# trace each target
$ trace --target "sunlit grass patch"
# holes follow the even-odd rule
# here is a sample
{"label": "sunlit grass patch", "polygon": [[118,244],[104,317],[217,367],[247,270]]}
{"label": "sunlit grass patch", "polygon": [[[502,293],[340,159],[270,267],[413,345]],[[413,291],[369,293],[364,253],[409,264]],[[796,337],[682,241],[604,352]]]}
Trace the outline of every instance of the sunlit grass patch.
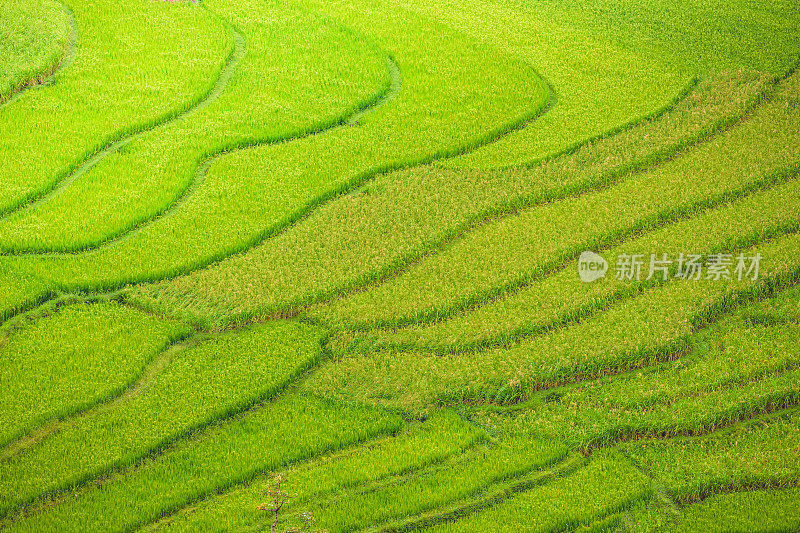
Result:
{"label": "sunlit grass patch", "polygon": [[572,474],[514,496],[498,505],[465,517],[428,528],[424,530],[429,532],[520,531],[547,531],[567,529],[586,524],[604,515],[619,511],[638,499],[648,496],[651,489],[648,479],[623,457],[608,453],[598,453],[587,466]]}
{"label": "sunlit grass patch", "polygon": [[0,492],[3,496],[0,514],[50,492],[65,489],[114,469],[129,465],[202,427],[246,409],[274,395],[292,379],[318,360],[321,334],[317,329],[293,323],[264,324],[213,338],[192,340],[172,348],[161,372],[117,400],[72,420],[67,420],[39,443],[18,453],[0,465]]}
{"label": "sunlit grass patch", "polygon": [[[293,530],[309,512],[327,532],[645,530],[751,524],[764,504],[766,526],[795,526],[800,373],[800,10],[793,0],[258,0],[151,1],[65,0],[74,23],[64,35],[60,17],[38,16],[57,0],[11,0],[0,19],[16,21],[0,63],[0,407],[0,527],[15,531]],[[579,258],[589,249],[609,261],[605,277],[589,283],[579,275]],[[34,81],[60,65],[49,81],[3,102],[3,84],[15,76]],[[699,254],[705,275],[684,280],[676,273],[679,254]],[[278,477],[289,501],[271,512],[263,491]],[[727,272],[715,279],[708,266],[716,253],[731,254]],[[664,279],[648,269],[650,256],[670,258]],[[636,255],[642,271],[623,277],[621,261]],[[30,71],[8,74],[20,53]],[[739,271],[739,254],[759,271]],[[53,59],[67,34],[66,59]]]}
{"label": "sunlit grass patch", "polygon": [[[707,207],[752,186],[760,180],[783,181],[800,170],[800,122],[784,105],[786,99],[800,91],[800,75],[793,75],[784,85],[773,100],[762,107],[749,120],[690,151],[647,172],[636,174],[610,188],[528,209],[482,226],[438,253],[424,259],[385,283],[314,309],[311,315],[334,326],[361,329],[377,326],[401,326],[446,317],[452,309],[464,309],[527,282],[569,261],[574,261],[583,250],[601,248],[646,231],[656,229],[668,222],[688,218]],[[778,213],[783,209],[783,203],[771,207]],[[655,248],[640,253],[656,253]]]}
{"label": "sunlit grass patch", "polygon": [[[760,291],[771,282],[730,284],[708,281],[680,281],[655,288],[577,323],[526,339],[510,347],[442,356],[415,352],[399,354],[390,352],[368,352],[362,355],[350,353],[348,336],[334,337],[329,345],[338,357],[323,364],[306,385],[314,390],[338,398],[356,398],[364,402],[403,406],[414,411],[439,402],[515,402],[525,398],[531,391],[593,376],[603,375],[677,357],[692,349],[692,336],[699,324],[719,319],[727,310],[720,302],[736,302],[737,291]],[[796,281],[800,265],[796,256],[798,234],[791,234],[752,248],[747,253],[759,251],[766,258],[764,268],[780,283],[784,276]]]}
{"label": "sunlit grass patch", "polygon": [[148,363],[169,344],[188,334],[188,328],[179,324],[168,322],[113,302],[70,304],[13,325],[4,331],[0,347],[0,446],[44,422],[79,411],[118,394],[141,374]]}
{"label": "sunlit grass patch", "polygon": [[[215,17],[221,17],[229,31],[233,32],[237,48],[211,91],[194,110],[152,130],[143,132],[115,153],[108,154],[70,186],[0,221],[0,249],[17,253],[82,250],[116,238],[174,207],[177,201],[200,187],[211,158],[245,147],[290,139],[337,124],[341,117],[375,101],[387,88],[390,81],[386,54],[369,41],[340,25],[280,3],[265,4],[240,0],[233,4],[206,2],[202,5]],[[248,16],[260,12],[269,12],[269,19]]]}
{"label": "sunlit grass patch", "polygon": [[165,121],[198,102],[211,88],[234,43],[222,25],[195,4],[136,0],[124,3],[105,1],[99,4],[82,0],[71,0],[69,4],[77,25],[77,40],[70,65],[59,73],[56,83],[26,93],[20,98],[0,108],[0,159],[9,163],[0,167],[0,217],[55,188],[86,160],[110,144],[126,135]]}
{"label": "sunlit grass patch", "polygon": [[[427,467],[439,464],[486,440],[486,431],[467,423],[450,411],[437,411],[426,422],[409,425],[395,436],[290,468],[284,472],[286,479],[285,489],[293,495],[283,514],[282,525],[293,521],[296,514],[302,511],[313,511],[331,529],[331,514],[323,511],[335,503],[340,524],[346,514],[359,512],[353,506],[366,511],[365,503],[359,496],[364,484],[379,490],[388,479],[395,491],[404,487],[403,480],[411,480]],[[268,475],[257,477],[246,485],[206,500],[152,525],[148,530],[193,531],[202,530],[207,531],[223,525],[227,528],[253,527],[266,524],[268,517],[256,509],[264,501],[263,490],[270,480]],[[445,470],[439,467],[439,480]],[[390,510],[383,510],[384,515],[390,514]]]}
{"label": "sunlit grass patch", "polygon": [[56,529],[60,531],[127,530],[143,526],[212,494],[223,492],[232,486],[250,481],[260,474],[285,468],[289,465],[398,431],[403,424],[399,416],[367,408],[339,406],[319,399],[288,394],[230,420],[207,428],[124,471],[62,496],[57,506],[49,506],[27,516],[16,516],[2,524],[10,531],[39,531]]}
{"label": "sunlit grass patch", "polygon": [[[331,5],[322,13],[343,20],[392,54],[403,76],[402,92],[392,102],[365,116],[357,126],[340,128],[288,142],[236,151],[214,161],[201,187],[175,210],[127,238],[84,254],[1,258],[2,267],[38,275],[65,290],[98,290],[185,273],[252,246],[301,219],[308,211],[384,172],[446,157],[491,140],[537,112],[542,107],[546,92],[529,67],[519,61],[487,53],[486,49],[445,27],[412,16],[380,9],[386,15],[377,26],[366,11]],[[427,55],[433,41],[441,46],[439,54]]]}
{"label": "sunlit grass patch", "polygon": [[750,487],[777,487],[795,485],[800,479],[800,417],[796,407],[788,411],[758,418],[743,424],[698,437],[682,437],[664,440],[643,440],[622,444],[621,449],[652,476],[678,501],[696,501],[718,492],[724,492]]}
{"label": "sunlit grass patch", "polygon": [[43,81],[57,69],[59,64],[68,56],[72,31],[70,15],[64,5],[55,0],[10,0],[0,5],[0,105],[27,86],[34,86]]}
{"label": "sunlit grass patch", "polygon": [[[480,225],[485,217],[499,217],[533,205],[610,185],[639,168],[644,168],[688,147],[738,119],[768,90],[768,78],[749,71],[724,74],[704,81],[665,115],[589,144],[572,153],[527,170],[489,172],[457,171],[429,166],[378,176],[375,182],[321,207],[298,225],[242,255],[222,261],[219,265],[134,291],[135,297],[149,305],[215,325],[286,311],[309,302],[328,298],[384,278],[426,255],[434,253],[462,233]],[[241,293],[232,279],[241,280],[249,289]]]}
{"label": "sunlit grass patch", "polygon": [[716,495],[685,510],[678,524],[669,528],[669,531],[690,532],[694,531],[715,532],[730,531],[734,529],[754,532],[787,531],[800,528],[800,489],[795,487],[778,490],[758,490]]}

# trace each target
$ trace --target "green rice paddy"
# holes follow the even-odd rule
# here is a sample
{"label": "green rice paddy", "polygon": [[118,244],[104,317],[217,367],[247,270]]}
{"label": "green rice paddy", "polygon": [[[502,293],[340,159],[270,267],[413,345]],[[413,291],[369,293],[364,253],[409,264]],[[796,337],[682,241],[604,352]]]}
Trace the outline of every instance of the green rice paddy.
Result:
{"label": "green rice paddy", "polygon": [[[0,531],[309,531],[347,532],[608,531],[792,531],[800,527],[800,77],[800,6],[794,0],[405,0],[130,0],[5,0],[0,3]],[[277,513],[269,510],[267,490],[279,478],[289,498]]]}

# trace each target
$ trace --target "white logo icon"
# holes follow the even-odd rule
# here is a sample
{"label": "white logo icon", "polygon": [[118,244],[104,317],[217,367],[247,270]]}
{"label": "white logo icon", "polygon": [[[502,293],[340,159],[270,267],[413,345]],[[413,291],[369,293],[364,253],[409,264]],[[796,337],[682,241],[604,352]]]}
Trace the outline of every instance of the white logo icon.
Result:
{"label": "white logo icon", "polygon": [[609,267],[608,263],[602,256],[590,251],[585,251],[580,256],[578,264],[578,271],[580,279],[585,283],[589,283],[605,277]]}

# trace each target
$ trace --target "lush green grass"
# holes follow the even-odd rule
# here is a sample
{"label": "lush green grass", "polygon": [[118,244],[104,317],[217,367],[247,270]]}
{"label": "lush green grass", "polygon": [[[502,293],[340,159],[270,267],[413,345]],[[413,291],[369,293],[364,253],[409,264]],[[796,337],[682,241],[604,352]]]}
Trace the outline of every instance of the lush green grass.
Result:
{"label": "lush green grass", "polygon": [[10,531],[43,531],[130,530],[158,519],[199,499],[251,480],[260,474],[285,468],[293,463],[346,448],[351,445],[397,431],[403,423],[398,416],[366,408],[339,406],[315,398],[287,395],[247,412],[229,422],[213,426],[124,471],[62,497],[57,506],[47,507],[29,517],[19,516],[3,524]]}
{"label": "lush green grass", "polygon": [[[616,441],[651,436],[665,437],[690,434],[703,434],[747,418],[765,410],[773,410],[798,403],[798,356],[795,348],[800,332],[797,325],[771,326],[747,326],[742,317],[734,317],[718,324],[707,331],[695,335],[692,352],[675,360],[632,371],[533,395],[528,403],[506,414],[488,416],[512,417],[515,425],[526,427],[535,434],[545,434],[575,446],[588,448],[607,445]],[[668,467],[670,453],[677,456],[681,449],[680,441],[661,447],[662,469],[651,463],[658,452],[649,455],[649,445],[633,443],[625,447],[655,478],[662,479],[667,488],[689,496],[712,486],[719,489],[721,473],[737,460],[722,462],[719,453],[732,453],[733,441],[712,448],[715,438],[696,441],[697,448],[705,448],[709,455],[703,468],[703,455],[699,452],[693,456],[698,463],[692,463],[688,455]],[[736,479],[757,479],[758,466],[743,463],[727,474],[728,485]],[[691,468],[697,477],[687,486],[681,486],[679,480]],[[781,480],[782,475],[777,467],[770,478],[770,472],[761,471],[761,479]],[[782,453],[793,446],[788,440],[777,446]],[[765,462],[770,461],[770,452],[765,449]],[[789,463],[785,472],[797,469]],[[736,453],[747,455],[747,448]],[[755,457],[750,460],[755,464],[761,459]],[[743,444],[748,447],[746,433]]]}
{"label": "lush green grass", "polygon": [[4,289],[0,293],[0,321],[4,321],[29,307],[33,307],[38,303],[53,296],[54,291],[50,290],[47,282],[39,279],[34,276],[14,274],[3,269],[0,273],[0,283]]}
{"label": "lush green grass", "polygon": [[597,0],[577,1],[483,0],[465,3],[454,0],[435,3],[419,0],[412,3],[416,9],[487,41],[500,49],[530,61],[555,88],[558,99],[550,113],[518,133],[451,162],[455,166],[485,167],[527,163],[627,122],[664,104],[690,74],[708,75],[723,70],[752,69],[780,75],[792,66],[800,53],[797,41],[800,11],[791,1],[734,1],[658,0],[654,2]]}
{"label": "lush green grass", "polygon": [[[465,156],[453,159],[448,165],[484,168],[504,167],[529,163],[569,148],[586,139],[635,120],[665,106],[687,84],[694,73],[678,62],[664,61],[663,56],[636,47],[619,45],[602,33],[591,31],[582,23],[552,4],[527,10],[512,2],[492,0],[481,0],[474,2],[416,0],[404,4],[417,11],[488,43],[499,51],[529,62],[553,87],[553,106],[544,116],[509,136]],[[655,78],[661,80],[657,85],[650,81]]]}
{"label": "lush green grass", "polygon": [[[203,177],[211,158],[243,147],[277,142],[322,129],[339,121],[341,117],[375,101],[390,83],[386,56],[382,51],[349,30],[319,17],[290,8],[279,2],[268,3],[240,0],[236,2],[205,2],[204,6],[227,23],[237,39],[234,61],[227,67],[208,99],[190,113],[135,138],[118,153],[108,155],[70,186],[0,222],[1,248],[7,251],[57,251],[81,249],[97,245],[136,227],[169,209],[184,195],[193,193]],[[249,14],[261,11],[269,12],[270,19],[251,18]],[[309,73],[298,80],[297,71]],[[308,28],[316,28],[309,39]]]}
{"label": "lush green grass", "polygon": [[[522,340],[585,319],[614,305],[621,305],[647,288],[664,283],[661,279],[646,280],[649,266],[645,267],[641,283],[615,279],[613,272],[604,280],[589,284],[581,282],[573,263],[528,283],[512,292],[455,313],[443,320],[404,328],[340,335],[334,338],[346,342],[348,349],[404,351],[427,351],[440,354],[469,352],[513,345]],[[788,184],[733,203],[689,217],[677,223],[660,228],[613,248],[600,252],[612,262],[619,254],[668,250],[673,260],[681,250],[688,253],[741,252],[741,248],[783,232],[797,229],[796,220],[791,213],[783,211],[783,202],[795,196],[787,191],[797,189],[797,183]],[[723,291],[728,288],[722,283],[709,287]],[[767,205],[772,205],[772,211],[763,211]]]}
{"label": "lush green grass", "polygon": [[665,440],[646,440],[627,443],[622,446],[624,453],[649,473],[673,497],[680,501],[695,501],[720,491],[724,492],[733,489],[760,486],[786,486],[796,484],[800,476],[800,461],[798,451],[800,440],[798,409],[794,408],[788,411],[756,419],[749,423],[698,437],[687,437]]}
{"label": "lush green grass", "polygon": [[61,63],[69,57],[72,34],[70,14],[64,5],[55,0],[11,0],[0,5],[0,106],[25,87],[33,86],[41,83],[53,73]]}
{"label": "lush green grass", "polygon": [[[242,255],[222,261],[219,265],[137,290],[137,298],[151,306],[207,323],[216,324],[271,314],[346,291],[387,276],[427,254],[432,254],[468,229],[481,224],[486,217],[503,216],[524,207],[602,187],[619,180],[635,170],[661,160],[719,130],[725,124],[736,120],[765,90],[766,78],[749,72],[740,72],[704,81],[668,113],[529,170],[489,172],[458,172],[430,166],[378,176],[375,182],[318,209],[298,225]],[[249,289],[242,293],[231,280],[238,280]]]}
{"label": "lush green grass", "polygon": [[[498,348],[480,352],[442,356],[412,352],[401,354],[386,352],[371,352],[364,355],[349,355],[349,338],[333,339],[330,348],[338,352],[338,358],[325,363],[307,384],[309,389],[337,398],[356,398],[365,402],[400,406],[417,410],[436,402],[485,401],[513,401],[541,388],[674,357],[689,349],[698,318],[707,321],[719,316],[725,309],[716,307],[717,303],[731,301],[735,291],[762,291],[767,284],[737,283],[733,285],[713,281],[682,281],[651,289],[638,297],[614,306],[584,321],[532,337],[507,348]],[[764,269],[779,280],[784,275],[796,280],[799,266],[796,252],[800,236],[792,234],[745,251],[764,255]],[[747,218],[754,211],[739,212],[735,220],[759,223],[757,219]],[[713,223],[714,228],[726,227]]]}
{"label": "lush green grass", "polygon": [[314,364],[319,356],[320,332],[314,328],[290,323],[273,323],[205,340],[198,339],[173,349],[160,373],[118,400],[76,419],[67,421],[35,446],[22,451],[0,465],[0,493],[3,497],[0,514],[42,495],[70,487],[108,471],[128,465],[196,429],[249,407],[275,394],[300,372]]}
{"label": "lush green grass", "polygon": [[[458,531],[723,529],[757,518],[759,506],[771,505],[768,526],[793,528],[800,372],[800,114],[800,8],[790,0],[579,0],[265,0],[209,0],[205,3],[68,1],[69,7],[16,0],[0,10],[0,27],[12,37],[1,45],[0,81],[35,82],[59,65],[51,80],[0,105],[0,423],[0,529],[30,531],[269,530],[273,517],[258,507],[274,474],[286,474],[290,500],[280,513],[280,530],[299,525],[297,513],[310,510],[327,531]],[[617,281],[580,282],[574,263],[586,248],[605,254],[720,253],[762,255],[761,280]]]}
{"label": "lush green grass", "polygon": [[[157,279],[204,265],[255,243],[301,217],[304,212],[333,196],[387,170],[462,152],[465,148],[488,141],[536,113],[544,101],[544,89],[535,74],[523,63],[487,53],[486,49],[444,27],[364,0],[364,6],[330,6],[329,16],[348,20],[348,24],[391,52],[402,74],[402,90],[398,98],[364,117],[357,127],[343,128],[289,142],[233,152],[214,161],[199,188],[176,209],[130,237],[86,254],[36,257],[3,257],[1,267],[40,277],[63,289],[97,290],[135,281]],[[441,52],[433,57],[426,53],[435,41]]]}
{"label": "lush green grass", "polygon": [[614,1],[610,0],[547,0],[543,2],[530,0],[513,0],[513,4],[529,7],[555,6],[575,22],[586,24],[621,45],[661,54],[667,60],[684,64],[701,73],[709,73],[717,70],[735,69],[743,66],[777,74],[792,66],[797,58],[797,43],[793,41],[797,28],[798,6],[789,0],[759,0],[751,2],[714,0],[703,2],[695,0],[655,0],[644,3],[637,0]]}
{"label": "lush green grass", "polygon": [[[358,497],[363,485],[368,484],[379,491],[390,480],[389,489],[403,490],[403,480],[412,479],[422,470],[433,465],[438,473],[437,480],[442,480],[445,465],[454,464],[448,459],[485,440],[487,434],[481,429],[466,423],[451,411],[438,411],[423,423],[412,424],[395,436],[325,458],[299,465],[284,472],[287,480],[286,488],[294,495],[284,514],[282,524],[293,521],[296,513],[318,507],[323,502],[327,505],[334,499],[340,522],[347,513],[360,511],[368,512]],[[232,491],[212,497],[175,515],[154,524],[147,530],[196,531],[208,531],[263,526],[270,519],[256,508],[264,501],[263,489],[270,483],[270,476],[261,476],[241,487],[235,487]],[[546,453],[540,453],[535,460],[547,461]],[[333,525],[326,519],[328,526]]]}
{"label": "lush green grass", "polygon": [[648,479],[622,457],[609,453],[601,453],[592,459],[589,465],[573,474],[515,496],[491,508],[451,522],[447,522],[425,529],[430,532],[519,531],[545,531],[562,530],[585,524],[601,516],[617,511],[635,501],[648,495],[651,489]]}
{"label": "lush green grass", "polygon": [[[481,499],[489,494],[489,503],[507,497],[507,490],[518,491],[551,479],[554,473],[536,471],[563,458],[566,452],[562,445],[554,441],[537,440],[521,431],[506,434],[499,442],[483,444],[462,454],[421,469],[395,470],[392,476],[376,476],[385,470],[368,449],[325,464],[321,468],[313,464],[288,473],[288,488],[296,497],[288,504],[282,524],[293,525],[294,515],[302,511],[311,511],[329,531],[350,531],[370,525],[382,524],[390,528],[417,521],[421,513],[426,521],[443,506],[455,510],[488,504]],[[208,530],[264,526],[269,518],[254,510],[263,499],[258,489],[266,485],[266,480],[259,480],[254,486],[215,498],[155,525],[153,529]],[[402,461],[417,465],[429,457],[426,447],[408,447],[402,438],[394,445],[387,444],[380,447],[395,450],[395,445],[402,446]],[[435,451],[444,446],[452,450],[455,442],[472,443],[474,439],[466,440],[453,431],[451,425],[450,431],[434,433],[438,440]],[[344,470],[334,477],[339,483],[334,485],[327,469],[331,467],[341,468],[356,467],[356,477]],[[531,471],[536,472],[532,478],[518,483],[507,483]],[[355,479],[360,481],[357,487],[345,482]],[[434,414],[431,423],[438,423],[439,414]],[[570,465],[576,461],[565,461]]]}
{"label": "lush green grass", "polygon": [[536,469],[541,468],[563,457],[566,450],[557,442],[536,440],[528,435],[515,437],[510,435],[493,447],[481,447],[475,451],[431,469],[417,473],[413,476],[391,480],[377,486],[366,484],[358,490],[350,493],[319,499],[306,505],[324,526],[332,531],[353,531],[366,526],[416,515],[443,507],[453,502],[472,497],[493,484],[517,477]]}
{"label": "lush green grass", "polygon": [[0,446],[47,421],[77,412],[118,394],[141,375],[151,360],[169,344],[189,333],[185,326],[165,321],[113,302],[69,304],[35,314],[7,327],[0,342],[0,365],[3,371],[0,375]]}
{"label": "lush green grass", "polygon": [[69,4],[76,21],[78,38],[70,66],[60,72],[54,84],[25,94],[22,98],[0,108],[0,159],[12,163],[0,168],[0,216],[52,189],[69,176],[88,158],[112,142],[130,133],[164,121],[197,103],[211,88],[234,43],[222,24],[193,4],[136,0],[129,2],[70,0]]}
{"label": "lush green grass", "polygon": [[[713,205],[752,187],[753,183],[777,173],[798,171],[800,163],[800,125],[796,113],[786,108],[786,101],[800,95],[800,74],[790,78],[775,99],[740,126],[649,172],[634,175],[609,189],[539,206],[484,225],[439,253],[423,260],[379,286],[327,304],[310,315],[339,327],[361,328],[385,324],[400,325],[446,316],[452,308],[463,309],[492,295],[523,284],[556,266],[576,260],[582,251],[600,248],[649,229],[656,229],[668,221],[684,218],[709,204]],[[657,248],[634,248],[640,253],[657,252]],[[783,203],[775,205],[775,212],[783,209]],[[676,251],[661,244],[663,251]]]}
{"label": "lush green grass", "polygon": [[759,532],[784,531],[796,530],[800,525],[800,488],[790,488],[781,490],[770,491],[760,490],[740,493],[715,495],[703,502],[686,509],[678,524],[669,530],[674,531],[682,531],[686,532],[697,531],[718,532],[736,530]]}

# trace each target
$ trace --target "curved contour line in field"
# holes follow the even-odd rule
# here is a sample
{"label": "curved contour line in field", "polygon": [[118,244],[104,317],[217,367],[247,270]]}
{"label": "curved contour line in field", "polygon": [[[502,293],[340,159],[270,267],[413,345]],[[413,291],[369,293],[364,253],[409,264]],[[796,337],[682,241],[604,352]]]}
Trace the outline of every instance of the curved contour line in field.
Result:
{"label": "curved contour line in field", "polygon": [[[537,276],[512,281],[500,286],[493,286],[476,295],[462,299],[445,308],[432,308],[409,314],[385,319],[370,319],[343,327],[349,331],[391,330],[401,327],[437,323],[470,310],[510,296],[539,279],[553,274],[577,257],[577,253],[561,260],[557,267],[545,266]],[[523,206],[497,216],[481,220],[466,231],[459,232],[450,239],[442,241],[440,245],[399,268],[394,268],[380,276],[371,276],[366,284],[354,287],[315,303],[319,305],[324,305],[373,288],[402,275],[421,260],[435,256],[488,222],[495,222],[525,210],[536,208],[539,204]],[[800,63],[797,63],[790,71],[774,80],[741,114],[726,120],[692,142],[669,154],[671,158],[687,154],[713,139],[752,119],[754,113],[769,101],[769,97],[796,73]],[[703,210],[723,205],[741,196],[745,197],[751,193],[772,188],[786,180],[792,180],[800,170],[797,163],[793,163],[774,173],[738,191],[730,191],[707,205],[709,198],[698,199],[697,206]],[[611,184],[606,183],[572,192],[562,197],[547,200],[543,205],[581,196],[587,192],[604,191],[619,180],[618,176]],[[695,216],[699,212],[678,213],[671,207],[662,214],[670,217],[662,220],[668,222],[680,221],[688,216]],[[298,305],[279,315],[286,317],[295,316],[306,310],[304,305]],[[637,223],[629,229],[628,235],[638,237],[643,228]],[[613,242],[600,244],[618,245],[625,242],[624,235],[615,235]],[[647,169],[635,166],[625,174]],[[321,318],[315,314],[307,317],[313,321]],[[665,162],[658,160],[657,165]]]}
{"label": "curved contour line in field", "polygon": [[0,96],[0,107],[8,105],[20,98],[29,91],[53,84],[57,82],[57,78],[60,72],[69,67],[74,57],[75,51],[79,38],[77,26],[74,15],[70,7],[61,0],[57,0],[63,7],[67,15],[68,23],[68,30],[69,34],[64,52],[62,56],[57,63],[48,67],[33,78],[27,80],[4,96]]}
{"label": "curved contour line in field", "polygon": [[[73,255],[100,249],[134,235],[177,209],[191,197],[203,183],[208,168],[219,158],[234,152],[247,149],[286,143],[325,133],[341,127],[356,126],[369,113],[387,104],[397,97],[402,87],[402,78],[400,70],[391,55],[386,53],[391,82],[382,94],[377,95],[375,101],[350,111],[349,115],[340,117],[332,124],[316,126],[296,135],[278,139],[245,142],[233,149],[224,149],[214,153],[201,162],[184,191],[173,201],[148,219],[136,221],[129,227],[106,237],[103,241],[95,244],[44,250],[22,247],[4,248],[0,242],[0,256],[46,256]],[[133,140],[166,123],[166,122],[134,134],[115,143],[86,161],[70,176],[55,189],[38,199],[14,211],[0,214],[0,221],[15,212],[44,203],[67,188],[77,179],[106,157],[116,152]],[[205,107],[218,97],[224,90],[244,52],[244,37],[232,24],[215,14],[233,31],[236,47],[220,78],[208,98],[192,108],[168,121],[176,120]],[[529,67],[545,86],[546,100],[540,109],[525,120],[492,138],[465,148],[460,154],[466,154],[492,143],[525,127],[553,109],[557,102],[557,94],[551,83],[534,68]],[[631,125],[656,118],[666,112],[689,93],[696,84],[696,78],[692,80],[670,104],[630,124]],[[576,150],[581,146],[613,134],[624,128],[619,128],[576,145],[569,150]],[[412,165],[437,164],[439,158],[431,162]],[[306,215],[322,205],[315,206]],[[450,156],[443,156],[440,160],[446,160]],[[553,156],[564,155],[560,153]]]}
{"label": "curved contour line in field", "polygon": [[[234,45],[216,75],[216,80],[204,95],[199,95],[196,102],[189,102],[187,106],[182,109],[173,109],[154,119],[139,129],[130,126],[112,133],[100,149],[71,165],[70,170],[38,190],[30,192],[0,210],[0,221],[13,214],[38,203],[45,201],[64,189],[109,155],[115,153],[136,138],[158,127],[171,122],[211,103],[225,88],[217,86],[233,60],[236,52],[236,41]],[[74,49],[70,51],[69,62],[71,64],[79,44],[77,37],[77,25],[70,9],[71,19],[75,25],[75,33]],[[236,37],[230,25],[224,23],[225,27],[231,30],[231,34]],[[37,87],[51,86],[51,83],[46,83]],[[5,255],[0,249],[0,256]],[[59,73],[64,70],[59,68]]]}
{"label": "curved contour line in field", "polygon": [[[109,237],[101,243],[72,249],[43,251],[23,249],[0,250],[0,255],[11,256],[45,256],[74,255],[93,250],[97,250],[132,236],[170,214],[184,204],[201,186],[210,167],[217,159],[237,151],[266,146],[282,144],[322,134],[341,127],[356,126],[362,118],[372,111],[389,103],[399,94],[402,86],[402,78],[399,68],[390,55],[387,54],[387,68],[390,74],[390,82],[384,90],[376,95],[375,100],[351,110],[346,115],[336,118],[333,123],[323,123],[299,134],[283,138],[267,140],[255,140],[242,143],[234,149],[223,149],[206,157],[198,166],[185,190],[171,203],[150,218],[136,223],[130,228]],[[207,99],[198,106],[184,114],[195,111],[205,106],[218,97],[233,74],[236,65],[243,55],[245,43],[244,36],[235,28],[233,29],[237,47],[233,59],[226,67],[225,72],[215,87],[213,98]],[[103,158],[118,150],[135,138],[150,130],[146,130],[123,140],[99,154],[82,165],[80,173],[73,176],[59,188],[36,202],[45,202],[54,195],[66,188],[82,174],[89,170]],[[174,119],[181,118],[182,114]]]}
{"label": "curved contour line in field", "polygon": [[[44,203],[62,191],[70,187],[74,182],[108,156],[117,152],[135,139],[152,130],[191,114],[207,106],[219,97],[229,82],[238,63],[244,53],[245,42],[243,36],[231,25],[222,19],[234,39],[234,47],[217,76],[217,80],[208,92],[201,100],[189,108],[163,121],[158,122],[140,131],[128,134],[117,140],[109,143],[98,152],[82,161],[74,170],[53,184],[49,190],[29,199],[25,202],[5,211],[0,213],[0,220],[25,209]],[[0,250],[0,255],[26,255],[30,253],[25,251],[16,252],[12,250]]]}

